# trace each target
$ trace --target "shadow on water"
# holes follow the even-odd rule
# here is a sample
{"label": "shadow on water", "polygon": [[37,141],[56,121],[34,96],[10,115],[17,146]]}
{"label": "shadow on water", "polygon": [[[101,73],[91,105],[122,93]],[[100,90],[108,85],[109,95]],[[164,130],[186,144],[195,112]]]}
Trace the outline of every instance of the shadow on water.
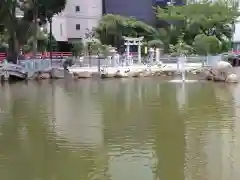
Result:
{"label": "shadow on water", "polygon": [[149,180],[178,180],[189,179],[193,180],[212,179],[237,179],[238,175],[237,169],[239,158],[238,154],[240,146],[239,139],[240,126],[238,125],[240,101],[238,97],[238,86],[228,86],[224,84],[198,83],[185,84],[161,82],[156,79],[147,79],[126,79],[99,81],[95,80],[65,81],[53,81],[31,82],[27,84],[14,84],[1,87],[0,92],[0,154],[0,178],[10,180],[57,179],[86,180],[101,179],[124,180],[128,179]]}

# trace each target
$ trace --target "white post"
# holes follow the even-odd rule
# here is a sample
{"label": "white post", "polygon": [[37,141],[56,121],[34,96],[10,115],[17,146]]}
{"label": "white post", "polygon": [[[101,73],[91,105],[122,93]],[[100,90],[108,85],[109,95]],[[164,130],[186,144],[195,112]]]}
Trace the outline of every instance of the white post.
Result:
{"label": "white post", "polygon": [[[130,55],[130,47],[128,39],[127,41],[127,50],[126,48],[127,56],[127,62],[128,60],[129,61]],[[129,62],[128,62],[128,63],[129,63]]]}
{"label": "white post", "polygon": [[180,67],[180,69],[182,77],[182,81],[185,81],[186,79],[185,74],[186,76],[185,71],[185,65],[186,57],[180,56],[178,59]]}
{"label": "white post", "polygon": [[119,66],[120,62],[119,60],[120,60],[119,54],[117,52],[115,56],[116,56],[116,60],[115,58],[117,66]]}
{"label": "white post", "polygon": [[141,45],[139,40],[138,42],[138,62],[140,65],[141,61]]}
{"label": "white post", "polygon": [[108,61],[107,66],[110,65],[111,65],[111,61],[112,57],[110,54],[108,57],[107,55],[107,59]]}
{"label": "white post", "polygon": [[133,57],[134,56],[130,55],[130,62],[129,60],[130,63],[129,64],[130,66],[133,65]]}
{"label": "white post", "polygon": [[109,53],[110,51],[110,65],[113,67],[115,67],[116,63],[116,51],[113,47],[112,49],[110,49]]}
{"label": "white post", "polygon": [[156,56],[155,55],[156,59],[156,62],[159,62],[160,58],[160,49],[158,48],[157,47],[155,51],[157,52],[155,52]]}
{"label": "white post", "polygon": [[180,73],[180,68],[179,65],[180,67],[179,60],[178,58],[177,65],[177,72]]}
{"label": "white post", "polygon": [[153,63],[153,60],[154,52],[153,48],[150,48],[149,51],[149,57],[150,65],[154,64]]}
{"label": "white post", "polygon": [[112,62],[111,63],[112,67],[115,67],[116,65],[116,51],[117,50],[113,49],[112,54]]}

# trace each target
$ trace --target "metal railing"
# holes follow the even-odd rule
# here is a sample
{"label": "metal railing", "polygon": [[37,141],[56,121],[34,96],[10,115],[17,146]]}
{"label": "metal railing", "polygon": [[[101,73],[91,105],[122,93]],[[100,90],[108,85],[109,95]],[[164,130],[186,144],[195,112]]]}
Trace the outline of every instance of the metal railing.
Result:
{"label": "metal railing", "polygon": [[[24,69],[24,70],[30,74],[38,71],[42,71],[47,70],[53,67],[62,67],[64,59],[56,59],[58,58],[52,60],[48,59],[35,59],[23,60],[19,60],[19,65],[21,65]],[[86,67],[90,67],[90,66],[94,67],[98,66],[99,62],[101,67],[108,67],[112,66],[112,61],[109,59],[105,58],[91,57],[91,59],[88,58],[90,57],[84,57],[86,58],[72,60],[75,66]],[[187,63],[199,66],[208,66],[206,67],[212,66],[222,59],[221,56],[188,56],[186,62]],[[160,61],[164,64],[178,64],[178,58],[180,57],[167,57],[162,56],[157,62],[155,58],[153,61],[154,65],[155,64]],[[142,63],[151,65],[149,61],[150,60],[146,58],[142,58]],[[120,58],[120,60],[118,64],[114,64],[117,66],[126,66],[126,64],[123,64],[123,59]],[[136,64],[138,63],[137,59],[133,57],[133,63]]]}
{"label": "metal railing", "polygon": [[62,66],[64,59],[52,59],[52,61],[49,59],[30,59],[28,60],[20,60],[19,59],[18,64],[23,67],[24,71],[28,73],[30,75],[36,72],[41,71],[45,71],[49,70],[53,67],[62,67]]}

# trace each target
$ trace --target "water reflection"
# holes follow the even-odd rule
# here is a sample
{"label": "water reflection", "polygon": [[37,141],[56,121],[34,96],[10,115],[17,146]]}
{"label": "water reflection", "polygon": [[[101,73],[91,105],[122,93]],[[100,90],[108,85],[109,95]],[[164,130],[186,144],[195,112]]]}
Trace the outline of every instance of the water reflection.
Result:
{"label": "water reflection", "polygon": [[[232,121],[233,109],[231,98],[231,94],[227,87],[219,86],[219,84],[215,85],[208,84],[207,86],[212,88],[201,89],[209,93],[208,99],[202,99],[202,106],[192,106],[191,109],[188,113],[189,118],[186,124],[186,130],[185,134],[186,142],[186,162],[185,179],[234,179],[232,169],[233,165],[232,156],[232,150],[233,148],[232,143],[233,137],[232,135],[233,131],[232,126],[234,122]],[[211,94],[213,98],[209,99]],[[193,114],[202,114],[201,116],[197,115]]]}
{"label": "water reflection", "polygon": [[9,180],[58,179],[84,179],[88,180],[101,179],[124,180],[129,179],[148,180],[184,180],[221,179],[228,180],[237,179],[238,175],[240,142],[239,112],[240,99],[237,94],[239,87],[220,84],[202,83],[177,84],[161,82],[157,79],[146,79],[135,79],[110,80],[102,81],[95,80],[69,81],[44,81],[40,83],[18,84],[1,87],[0,92],[0,121],[0,178]]}
{"label": "water reflection", "polygon": [[186,92],[187,94],[186,89],[186,84],[183,82],[184,83],[176,84],[177,85],[180,87],[176,90],[177,96],[177,100],[179,107],[179,109],[182,109],[186,102]]}

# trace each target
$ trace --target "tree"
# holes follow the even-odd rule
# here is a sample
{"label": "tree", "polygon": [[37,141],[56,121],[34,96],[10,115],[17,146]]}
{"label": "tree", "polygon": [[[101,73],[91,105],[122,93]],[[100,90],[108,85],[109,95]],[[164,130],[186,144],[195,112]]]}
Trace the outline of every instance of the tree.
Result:
{"label": "tree", "polygon": [[31,22],[35,19],[33,18],[38,18],[40,19],[40,23],[46,23],[46,20],[53,17],[53,15],[60,13],[65,7],[66,3],[66,0],[27,0],[23,3],[25,4],[21,6],[21,8],[24,13],[24,19],[25,19],[30,22]]}
{"label": "tree", "polygon": [[[47,40],[47,46],[46,50],[49,52],[50,50],[54,51],[58,51],[58,43],[53,35],[52,34],[52,38],[49,32]],[[50,36],[52,40],[51,47],[49,42],[49,40],[50,42]]]}
{"label": "tree", "polygon": [[118,44],[123,33],[122,33],[124,26],[126,22],[122,16],[118,15],[117,15],[108,14],[103,16],[99,23],[99,25],[96,29],[96,31],[100,40],[103,44],[109,44],[116,45]]}
{"label": "tree", "polygon": [[214,36],[207,36],[203,34],[200,34],[196,36],[194,40],[194,46],[196,53],[201,55],[216,54],[220,52],[220,42],[218,38]]}
{"label": "tree", "polygon": [[39,52],[43,52],[47,50],[49,35],[47,32],[47,30],[45,29],[38,28],[37,31],[37,33],[35,37],[32,33],[28,38],[27,36],[27,43],[24,45],[27,45],[29,53],[31,51],[33,51],[34,47],[34,43],[36,43],[35,40],[36,38],[38,50]]}
{"label": "tree", "polygon": [[228,50],[226,46],[232,38],[234,29],[233,25],[236,20],[240,15],[237,8],[237,2],[233,1],[215,1],[211,2],[209,1],[205,1],[191,2],[185,5],[181,6],[170,6],[164,9],[165,8],[156,7],[156,15],[158,19],[166,22],[170,24],[165,27],[168,37],[169,44],[175,45],[179,36],[184,32],[183,40],[187,45],[192,45],[196,36],[200,34],[203,34],[207,36],[213,36],[217,38],[221,43],[221,51],[225,51]]}
{"label": "tree", "polygon": [[171,54],[171,55],[175,56],[188,55],[193,53],[193,49],[192,46],[188,45],[183,41],[181,40],[183,39],[179,39],[177,44],[173,45],[171,45],[169,46]]}
{"label": "tree", "polygon": [[2,33],[1,31],[0,34],[0,47],[1,51],[2,49],[6,50],[8,47],[8,42],[9,34],[6,29],[3,29]]}
{"label": "tree", "polygon": [[81,41],[77,43],[73,43],[72,46],[72,52],[75,57],[81,56],[84,50],[84,45],[82,41]]}
{"label": "tree", "polygon": [[[39,19],[41,23],[47,23],[46,19],[51,17],[55,14],[59,13],[65,6],[66,0],[53,0],[49,1],[45,0],[4,0],[0,2],[0,21],[9,32],[9,37],[8,41],[9,47],[8,59],[16,64],[16,60],[19,53],[20,48],[25,44],[27,40],[27,36],[33,35],[37,36],[36,22],[33,23],[33,20]],[[23,17],[16,17],[16,9],[23,13]]]}
{"label": "tree", "polygon": [[144,36],[146,41],[147,40],[151,40],[154,33],[155,33],[155,29],[152,27],[144,23],[133,18],[124,17],[119,15],[108,14],[103,16],[103,17],[100,21],[99,25],[96,29],[96,33],[102,44],[111,45],[115,47],[120,48],[123,42],[123,36],[128,36],[137,37]]}
{"label": "tree", "polygon": [[148,45],[148,46],[156,48],[162,48],[163,46],[163,42],[161,40],[157,39],[153,40],[152,40],[147,43]]}

